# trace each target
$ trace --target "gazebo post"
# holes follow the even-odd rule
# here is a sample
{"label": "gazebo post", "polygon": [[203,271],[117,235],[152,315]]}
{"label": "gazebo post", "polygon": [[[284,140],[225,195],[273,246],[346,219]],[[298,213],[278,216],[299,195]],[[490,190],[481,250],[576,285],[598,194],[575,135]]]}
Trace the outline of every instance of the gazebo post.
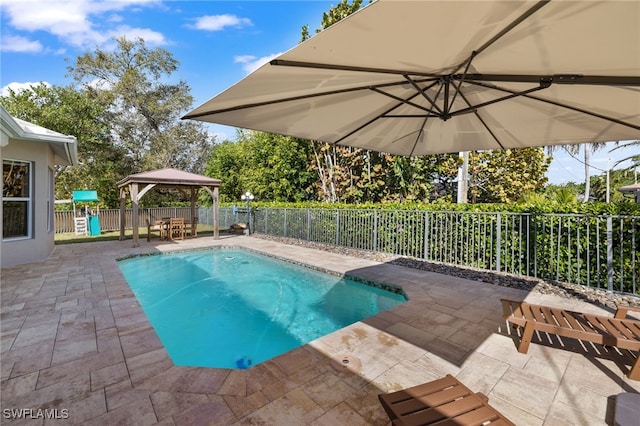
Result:
{"label": "gazebo post", "polygon": [[194,218],[196,217],[195,210],[196,197],[198,188],[194,187],[190,187],[190,200],[191,214],[191,218],[192,228],[194,225]]}
{"label": "gazebo post", "polygon": [[217,186],[213,188],[213,213],[214,235],[214,239],[219,239],[219,218],[218,216],[219,212],[219,208],[218,197],[219,189]]}
{"label": "gazebo post", "polygon": [[133,182],[130,186],[130,190],[132,202],[132,217],[133,239],[133,247],[139,247],[139,231],[138,226],[139,228],[138,207],[138,184]]}
{"label": "gazebo post", "polygon": [[125,215],[126,199],[126,192],[124,187],[120,187],[120,204],[119,219],[120,233],[119,240],[121,241],[125,240],[125,233],[126,219]]}

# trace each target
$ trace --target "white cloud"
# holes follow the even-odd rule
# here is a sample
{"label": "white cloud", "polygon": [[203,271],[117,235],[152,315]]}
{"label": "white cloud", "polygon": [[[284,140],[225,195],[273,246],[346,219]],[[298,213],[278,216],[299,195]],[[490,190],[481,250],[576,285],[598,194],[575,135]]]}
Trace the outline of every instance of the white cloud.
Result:
{"label": "white cloud", "polygon": [[0,41],[0,50],[4,52],[28,52],[35,53],[43,51],[43,45],[38,41],[33,41],[21,36],[3,35]]}
{"label": "white cloud", "polygon": [[260,67],[283,53],[281,52],[259,58],[249,55],[240,55],[234,57],[234,63],[243,63],[243,69],[248,75]]}
{"label": "white cloud", "polygon": [[0,91],[1,95],[5,97],[9,95],[9,91],[10,89],[17,93],[21,92],[25,90],[31,90],[31,87],[43,84],[47,86],[52,86],[47,82],[25,82],[21,83],[17,82],[12,82],[7,85],[2,87]]}
{"label": "white cloud", "polygon": [[253,25],[250,19],[246,18],[241,18],[234,15],[226,14],[221,15],[208,15],[197,18],[194,24],[189,27],[191,28],[208,31],[220,31],[228,27],[242,28],[244,27]]}
{"label": "white cloud", "polygon": [[[15,31],[30,32],[42,31],[47,32],[64,42],[82,48],[92,48],[108,41],[111,37],[125,35],[121,32],[113,31],[104,31],[95,23],[95,18],[107,13],[107,21],[113,22],[119,18],[115,13],[124,10],[129,10],[135,6],[157,4],[158,0],[126,0],[110,1],[88,0],[49,0],[45,1],[13,0],[2,0],[2,13],[5,17],[8,27]],[[152,42],[159,43],[166,43],[164,37],[158,33],[149,29],[132,29],[125,26],[121,29],[143,35],[149,36]],[[3,41],[3,51],[5,45]]]}

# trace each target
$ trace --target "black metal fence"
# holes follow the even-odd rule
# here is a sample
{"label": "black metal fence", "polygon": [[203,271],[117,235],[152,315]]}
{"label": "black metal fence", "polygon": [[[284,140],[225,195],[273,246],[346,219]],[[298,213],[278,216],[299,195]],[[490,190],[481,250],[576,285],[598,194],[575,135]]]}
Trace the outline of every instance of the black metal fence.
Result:
{"label": "black metal fence", "polygon": [[[222,207],[219,211],[219,225],[223,230],[238,222],[249,222],[252,230],[265,234],[416,258],[431,261],[566,282],[627,293],[640,294],[640,216],[595,216],[575,214],[535,214],[488,212],[409,211],[401,210],[290,208],[262,208],[252,210],[250,219],[247,210]],[[146,219],[153,220],[171,216],[191,220],[190,208],[139,209],[139,224],[146,226]],[[100,222],[102,231],[119,230],[119,209],[100,210]],[[73,212],[55,212],[56,232],[73,232]],[[201,224],[213,224],[211,208],[200,208],[197,213]],[[131,228],[131,210],[127,210],[125,228]]]}

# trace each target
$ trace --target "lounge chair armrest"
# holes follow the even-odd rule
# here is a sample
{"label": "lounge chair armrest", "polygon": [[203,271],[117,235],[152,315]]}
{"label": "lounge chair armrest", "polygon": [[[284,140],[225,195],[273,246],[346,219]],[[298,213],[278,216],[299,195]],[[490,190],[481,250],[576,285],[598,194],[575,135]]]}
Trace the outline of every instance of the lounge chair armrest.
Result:
{"label": "lounge chair armrest", "polygon": [[616,312],[614,316],[615,318],[622,319],[626,318],[629,311],[632,311],[638,313],[640,317],[640,306],[618,306]]}

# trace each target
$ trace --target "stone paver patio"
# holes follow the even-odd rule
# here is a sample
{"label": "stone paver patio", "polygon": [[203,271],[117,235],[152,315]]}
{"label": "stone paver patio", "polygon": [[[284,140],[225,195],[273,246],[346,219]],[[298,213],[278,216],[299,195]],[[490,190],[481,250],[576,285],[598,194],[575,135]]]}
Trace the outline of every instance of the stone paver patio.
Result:
{"label": "stone paver patio", "polygon": [[[383,425],[390,424],[376,397],[379,393],[393,391],[452,374],[474,391],[486,393],[491,404],[518,425],[591,425],[612,424],[615,396],[622,392],[640,392],[640,382],[629,381],[624,374],[632,360],[594,346],[583,347],[576,342],[565,341],[563,350],[555,337],[552,345],[538,339],[526,355],[518,353],[513,339],[505,333],[499,298],[519,298],[576,310],[607,313],[600,308],[578,301],[487,284],[243,236],[215,239],[205,237],[177,242],[141,241],[141,246],[133,249],[131,241],[58,245],[48,261],[1,269],[1,399],[3,424],[188,425]],[[352,274],[401,286],[410,299],[407,303],[350,326],[247,370],[192,368],[174,366],[118,268],[116,259],[131,254],[207,247],[217,245],[242,246],[341,273]],[[65,419],[12,419],[10,410],[36,417],[45,409]]]}

